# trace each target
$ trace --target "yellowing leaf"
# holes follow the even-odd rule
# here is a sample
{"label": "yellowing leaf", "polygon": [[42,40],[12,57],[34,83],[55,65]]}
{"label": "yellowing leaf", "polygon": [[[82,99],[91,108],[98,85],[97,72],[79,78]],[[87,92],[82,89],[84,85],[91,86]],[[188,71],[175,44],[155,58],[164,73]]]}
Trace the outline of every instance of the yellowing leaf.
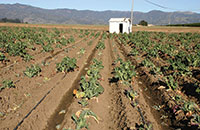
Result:
{"label": "yellowing leaf", "polygon": [[77,92],[76,94],[76,98],[81,98],[85,96],[85,93],[83,92]]}

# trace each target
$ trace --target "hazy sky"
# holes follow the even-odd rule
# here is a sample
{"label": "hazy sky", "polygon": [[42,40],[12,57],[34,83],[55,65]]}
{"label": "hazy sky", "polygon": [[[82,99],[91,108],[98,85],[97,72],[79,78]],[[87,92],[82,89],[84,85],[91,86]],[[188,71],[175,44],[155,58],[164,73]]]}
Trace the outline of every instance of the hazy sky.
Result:
{"label": "hazy sky", "polygon": [[[129,11],[131,10],[131,6],[132,0],[0,0],[0,4],[6,4],[10,3],[11,4],[17,3],[26,4],[39,7],[48,9],[65,8],[76,9],[81,10],[85,10],[85,9],[101,11],[104,10],[118,10]],[[170,12],[173,11],[191,11],[200,13],[200,0],[145,0],[134,0],[134,11],[138,11],[147,12],[151,10],[161,10]],[[164,9],[154,5],[147,2],[145,1],[149,1],[160,5],[165,7],[172,8],[170,9]]]}

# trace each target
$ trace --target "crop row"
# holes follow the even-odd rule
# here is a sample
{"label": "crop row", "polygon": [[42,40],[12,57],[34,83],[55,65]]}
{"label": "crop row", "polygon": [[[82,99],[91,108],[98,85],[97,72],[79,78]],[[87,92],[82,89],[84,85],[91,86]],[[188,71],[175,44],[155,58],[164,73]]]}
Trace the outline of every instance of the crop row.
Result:
{"label": "crop row", "polygon": [[[93,37],[97,38],[100,34],[101,33],[96,33],[95,31],[85,30],[70,30],[72,29],[66,30],[62,30],[54,28],[55,29],[35,28],[28,28],[24,27],[20,28],[16,27],[11,28],[9,27],[1,27],[0,30],[0,61],[7,61],[6,54],[10,56],[18,56],[22,57],[24,61],[29,61],[34,58],[31,54],[35,51],[39,50],[42,52],[50,52],[54,51],[55,48],[61,48],[67,45],[75,42],[75,37],[79,36],[79,38],[88,37],[90,34],[92,38]],[[41,51],[40,47],[41,48],[43,49]],[[74,38],[73,33],[75,36]]]}
{"label": "crop row", "polygon": [[[189,33],[184,33],[174,34],[176,33],[168,34],[164,33],[144,32],[137,32],[133,34],[122,34],[117,37],[117,39],[120,43],[120,44],[124,46],[129,45],[131,49],[128,56],[131,56],[139,62],[138,66],[143,67],[147,70],[148,74],[152,75],[155,79],[157,83],[163,82],[165,86],[161,86],[164,88],[175,91],[177,93],[182,93],[181,95],[185,95],[181,91],[185,91],[186,94],[191,93],[186,91],[192,91],[190,96],[196,97],[198,103],[199,100],[200,92],[200,79],[195,76],[195,72],[200,72],[200,49],[199,47],[200,35],[196,33],[195,34]],[[184,100],[183,96],[177,95],[173,98],[177,104],[173,106],[173,110],[175,114],[183,112],[186,116],[184,117],[189,121],[190,125],[196,125],[200,127],[200,110],[198,106],[194,101],[190,101]],[[186,89],[186,84],[190,84],[190,89]]]}
{"label": "crop row", "polygon": [[[21,27],[23,28],[12,27],[14,28],[6,27],[1,27],[0,30],[0,61],[2,62],[6,62],[10,60],[6,57],[9,56],[9,58],[13,56],[20,56],[26,61],[33,59],[33,56],[32,56],[34,51],[40,52],[38,53],[52,51],[59,46],[59,48],[63,48],[61,47],[75,42],[75,38],[73,36],[74,33],[78,33],[74,36],[77,37],[86,37],[90,36],[90,38],[97,38],[99,37],[101,33],[99,32],[87,30],[61,30],[55,29],[33,28],[29,28]],[[56,68],[58,72],[60,71],[64,72],[73,71],[76,65],[76,59],[74,58],[72,59],[68,57],[65,57],[61,63],[56,63]],[[40,65],[36,64],[37,65],[31,65],[30,67],[26,67],[26,70],[24,71],[24,75],[30,77],[30,78],[39,75],[42,70]],[[13,82],[11,78],[1,81],[2,83],[0,91],[1,91],[6,88],[10,88],[15,86],[15,82]],[[81,53],[85,52],[85,48],[81,48],[80,53]],[[46,65],[45,61],[42,65]],[[91,39],[90,43],[94,42]],[[38,50],[42,48],[41,52]],[[29,54],[29,52],[32,53],[32,55]]]}
{"label": "crop row", "polygon": [[[183,46],[181,48],[176,45],[177,43],[172,44],[172,43],[161,42],[157,42],[153,39],[152,41],[151,37],[156,37],[150,35],[155,35],[155,34],[144,32],[139,32],[133,35],[124,35],[122,39],[129,39],[129,44],[132,48],[131,52],[130,50],[130,55],[135,56],[140,56],[144,57],[145,55],[145,59],[140,63],[145,67],[150,68],[150,72],[154,75],[159,74],[164,80],[171,79],[177,80],[176,83],[180,77],[186,77],[194,82],[195,82],[193,87],[195,87],[196,91],[196,93],[199,93],[199,89],[200,82],[194,78],[194,72],[195,70],[200,71],[199,66],[200,68],[200,51],[199,44],[200,36],[196,34],[194,34],[195,38],[193,38],[193,35],[186,37],[188,34],[183,35],[182,33],[180,34],[173,34],[173,37],[177,37],[178,41],[183,41],[179,39],[189,40],[188,41],[188,45],[182,45],[185,43],[179,43]],[[170,37],[166,34],[161,33],[159,38],[163,38],[168,37],[166,38]],[[173,89],[177,89],[179,87],[176,85],[170,85],[172,86],[167,86]],[[159,65],[155,65],[155,62],[161,63]],[[172,34],[169,36],[172,37]],[[171,82],[173,81],[168,81]]]}
{"label": "crop row", "polygon": [[[98,98],[98,96],[104,92],[104,88],[101,85],[99,81],[100,81],[103,79],[101,75],[100,74],[100,70],[101,70],[105,67],[102,65],[102,61],[100,61],[94,58],[92,61],[92,63],[89,67],[86,73],[86,75],[82,75],[79,84],[80,85],[78,89],[74,89],[73,94],[79,101],[78,102],[83,108],[71,116],[72,119],[76,125],[75,129],[78,130],[85,128],[85,129],[89,129],[89,124],[87,120],[88,117],[92,117],[93,118],[98,122],[99,119],[97,115],[92,111],[88,108],[84,108],[89,104],[88,102],[89,100],[94,98]],[[106,38],[106,33],[104,33],[101,39],[97,45],[96,48],[97,49],[100,51],[104,49],[105,49],[104,41]],[[71,128],[65,129],[65,128],[62,130],[72,130]]]}

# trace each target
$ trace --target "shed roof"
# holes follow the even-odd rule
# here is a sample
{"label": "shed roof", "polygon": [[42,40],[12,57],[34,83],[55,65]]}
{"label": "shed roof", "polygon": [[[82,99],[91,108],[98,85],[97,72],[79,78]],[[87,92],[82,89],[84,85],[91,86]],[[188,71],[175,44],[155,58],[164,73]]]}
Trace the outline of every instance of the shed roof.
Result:
{"label": "shed roof", "polygon": [[108,21],[111,22],[126,22],[130,21],[130,18],[112,18]]}

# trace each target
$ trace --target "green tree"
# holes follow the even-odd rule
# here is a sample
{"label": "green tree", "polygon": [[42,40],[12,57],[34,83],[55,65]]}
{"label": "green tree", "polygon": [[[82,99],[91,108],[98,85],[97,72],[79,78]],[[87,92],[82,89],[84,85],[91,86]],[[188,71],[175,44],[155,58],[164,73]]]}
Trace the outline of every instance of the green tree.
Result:
{"label": "green tree", "polygon": [[139,25],[146,26],[148,26],[148,22],[147,22],[144,20],[143,20],[139,22]]}

